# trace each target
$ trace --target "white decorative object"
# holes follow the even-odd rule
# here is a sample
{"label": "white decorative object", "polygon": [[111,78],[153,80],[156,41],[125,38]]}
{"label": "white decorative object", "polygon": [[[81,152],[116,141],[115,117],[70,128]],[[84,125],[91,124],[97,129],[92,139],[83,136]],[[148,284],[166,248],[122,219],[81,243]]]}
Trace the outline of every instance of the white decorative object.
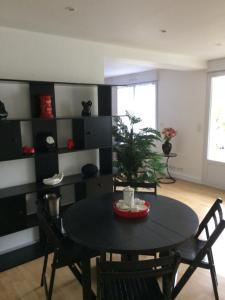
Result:
{"label": "white decorative object", "polygon": [[49,178],[43,179],[43,183],[46,185],[54,185],[59,184],[62,180],[64,176],[63,172],[62,172],[58,174],[56,174],[53,176]]}
{"label": "white decorative object", "polygon": [[134,207],[134,189],[129,186],[128,186],[124,188],[123,193],[123,199],[126,204],[130,209]]}

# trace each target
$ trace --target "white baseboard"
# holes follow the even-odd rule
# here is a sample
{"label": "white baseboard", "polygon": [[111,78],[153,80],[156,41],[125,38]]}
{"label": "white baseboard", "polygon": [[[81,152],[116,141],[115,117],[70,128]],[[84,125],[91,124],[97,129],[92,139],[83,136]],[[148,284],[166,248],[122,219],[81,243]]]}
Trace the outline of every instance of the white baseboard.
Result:
{"label": "white baseboard", "polygon": [[223,190],[225,190],[225,189],[224,185],[220,184],[216,184],[211,182],[204,181],[203,179],[199,177],[195,177],[187,174],[185,174],[178,172],[174,172],[170,171],[170,173],[175,179],[179,179],[195,183],[204,185],[215,188]]}
{"label": "white baseboard", "polygon": [[9,252],[11,252],[19,249],[22,248],[29,246],[38,242],[38,240],[33,240],[33,241],[18,245],[19,246],[12,247],[8,249],[4,250],[0,252],[0,255],[5,254]]}
{"label": "white baseboard", "polygon": [[170,171],[171,174],[174,178],[179,179],[180,179],[188,181],[200,184],[202,184],[202,180],[201,177],[199,177],[191,176],[191,175],[178,172],[174,172]]}
{"label": "white baseboard", "polygon": [[219,189],[224,190],[225,190],[225,188],[224,184],[220,183],[222,184],[219,184],[205,180],[205,182],[203,179],[203,184],[207,186],[208,186]]}

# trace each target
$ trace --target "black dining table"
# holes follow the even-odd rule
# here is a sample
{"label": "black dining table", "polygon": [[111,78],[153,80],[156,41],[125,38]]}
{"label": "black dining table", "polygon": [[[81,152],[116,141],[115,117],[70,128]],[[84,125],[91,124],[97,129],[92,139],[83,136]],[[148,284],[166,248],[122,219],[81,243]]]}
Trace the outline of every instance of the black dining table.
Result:
{"label": "black dining table", "polygon": [[[140,254],[168,253],[168,252],[192,237],[197,231],[199,225],[199,221],[197,215],[190,207],[179,201],[168,197],[146,193],[137,193],[135,196],[150,203],[150,212],[146,217],[137,219],[125,219],[114,214],[113,209],[113,202],[122,199],[123,193],[117,192],[115,193],[110,193],[95,197],[90,197],[76,203],[66,210],[62,218],[63,226],[69,238],[76,243],[82,246],[97,250],[102,254],[108,252],[119,253],[123,255],[134,256]],[[90,260],[86,257],[83,257],[81,264],[83,275],[83,300],[91,300],[93,296],[91,289]]]}

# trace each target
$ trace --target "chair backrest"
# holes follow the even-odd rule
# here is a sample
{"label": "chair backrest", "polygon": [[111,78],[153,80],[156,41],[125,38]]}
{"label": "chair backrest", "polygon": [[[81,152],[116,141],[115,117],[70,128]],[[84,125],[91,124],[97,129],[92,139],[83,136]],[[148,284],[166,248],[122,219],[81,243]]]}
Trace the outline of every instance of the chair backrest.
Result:
{"label": "chair backrest", "polygon": [[212,206],[200,224],[199,227],[198,231],[196,235],[197,239],[204,231],[206,235],[206,241],[205,245],[198,254],[196,258],[197,259],[202,260],[207,253],[207,252],[213,245],[217,239],[224,229],[225,227],[225,221],[223,218],[223,211],[221,206],[222,202],[222,200],[221,199],[217,199]]}
{"label": "chair backrest", "polygon": [[223,219],[223,212],[221,207],[222,201],[222,200],[218,198],[214,203],[202,221],[199,226],[198,231],[196,235],[196,237],[200,237],[198,236],[205,231],[205,233],[208,240],[209,238],[212,233],[212,232],[209,227],[212,222],[210,221],[213,221],[214,225],[214,229],[218,226]]}
{"label": "chair backrest", "polygon": [[38,205],[37,210],[37,215],[40,228],[42,230],[46,237],[48,244],[49,244],[55,249],[59,248],[61,247],[61,243],[59,234],[57,231],[56,227],[52,221],[51,223],[51,218],[50,218],[45,210],[42,205]]}
{"label": "chair backrest", "polygon": [[[111,283],[116,282],[116,285],[121,285],[125,279],[133,290],[135,295],[135,287],[134,280],[142,280],[139,282],[143,282],[143,279],[153,278],[156,279],[162,277],[166,284],[165,299],[171,299],[171,292],[175,276],[178,266],[180,262],[180,256],[177,254],[150,260],[123,262],[110,262],[102,261],[97,257],[97,299],[105,299],[101,296],[105,287],[109,287],[108,290],[109,293],[113,293],[110,287]],[[113,294],[108,299],[116,299]],[[125,297],[124,300],[133,299],[133,298]]]}
{"label": "chair backrest", "polygon": [[130,186],[136,189],[137,188],[144,188],[148,190],[147,192],[156,195],[157,193],[157,185],[156,183],[142,182],[143,183],[135,182],[126,182],[126,184],[115,179],[114,182],[114,192],[118,191],[117,190],[117,187],[121,187]]}

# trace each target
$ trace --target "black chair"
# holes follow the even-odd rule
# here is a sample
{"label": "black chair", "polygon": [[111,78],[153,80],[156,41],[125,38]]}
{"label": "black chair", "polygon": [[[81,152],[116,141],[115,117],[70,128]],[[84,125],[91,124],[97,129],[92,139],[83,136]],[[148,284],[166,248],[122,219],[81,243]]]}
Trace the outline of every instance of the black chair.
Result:
{"label": "black chair", "polygon": [[[181,262],[190,265],[186,271],[181,278],[175,287],[173,293],[173,298],[175,298],[198,267],[208,269],[210,270],[214,292],[216,300],[219,299],[217,287],[218,283],[216,273],[213,256],[212,247],[215,242],[224,229],[225,227],[225,221],[223,218],[223,214],[221,206],[222,201],[221,199],[217,199],[207,214],[204,218],[199,227],[197,234],[191,239],[183,244],[177,249],[181,257]],[[205,233],[205,239],[200,239],[200,235]]]}
{"label": "black chair", "polygon": [[[63,267],[68,266],[71,271],[79,282],[82,284],[82,275],[80,266],[80,262],[85,255],[91,258],[97,256],[97,252],[81,247],[70,240],[60,232],[59,228],[55,222],[54,223],[40,204],[37,210],[37,214],[40,228],[43,232],[46,238],[46,242],[44,260],[43,268],[41,278],[41,286],[44,285],[47,299],[50,300],[52,296],[56,269]],[[49,255],[52,251],[53,257],[51,268],[51,273],[49,285],[47,284],[46,273]]]}
{"label": "black chair", "polygon": [[157,185],[156,183],[144,182],[125,182],[127,183],[117,180],[115,176],[113,183],[114,188],[114,192],[118,191],[117,190],[117,187],[121,187],[130,186],[136,189],[139,188],[143,188],[148,190],[146,192],[156,195],[157,193]]}
{"label": "black chair", "polygon": [[[97,258],[97,300],[171,300],[171,292],[173,285],[175,275],[180,261],[180,258],[178,254],[156,259],[142,261],[112,262],[101,261],[101,259]],[[163,280],[164,284],[163,293],[160,288],[157,279],[161,277]]]}

